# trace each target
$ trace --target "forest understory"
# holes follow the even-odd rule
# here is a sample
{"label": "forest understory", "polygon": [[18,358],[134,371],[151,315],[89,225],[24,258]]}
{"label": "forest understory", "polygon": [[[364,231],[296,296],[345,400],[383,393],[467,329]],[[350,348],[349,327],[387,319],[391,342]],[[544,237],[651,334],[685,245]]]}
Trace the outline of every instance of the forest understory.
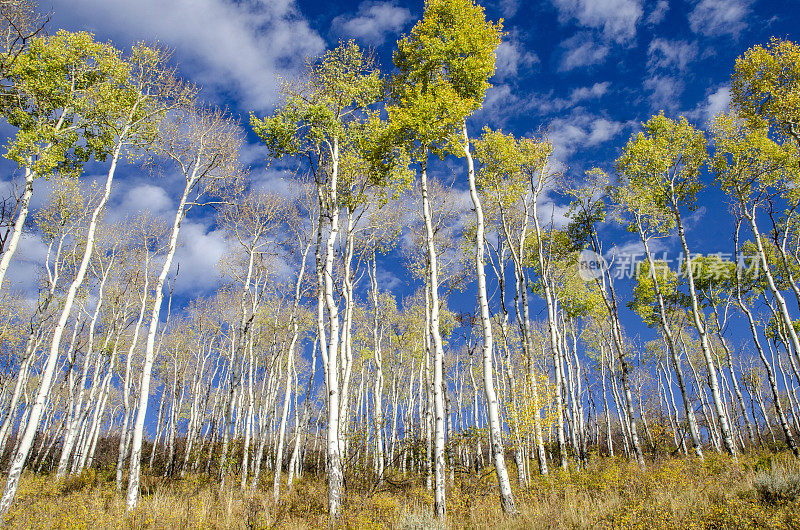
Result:
{"label": "forest understory", "polygon": [[[566,473],[555,466],[549,476],[531,476],[528,487],[521,487],[518,480],[511,480],[518,511],[516,517],[505,516],[498,501],[497,480],[492,465],[479,470],[450,466],[447,478],[447,518],[441,523],[433,516],[433,491],[425,487],[425,473],[388,471],[382,482],[372,471],[353,469],[345,475],[346,493],[337,527],[351,529],[554,528],[800,528],[800,462],[786,450],[762,449],[741,454],[735,463],[728,455],[708,453],[704,461],[663,452],[649,455],[644,469],[624,457],[600,456],[593,450],[583,470],[573,465]],[[313,467],[322,455],[309,454],[310,468],[276,504],[271,495],[272,473],[264,474],[256,488],[241,490],[237,476],[231,475],[225,485],[205,473],[190,473],[182,478],[165,476],[163,462],[156,461],[153,468],[142,469],[142,499],[135,509],[126,513],[124,494],[115,488],[114,459],[98,459],[98,466],[58,481],[54,473],[24,473],[15,504],[2,521],[5,528],[324,528],[332,525],[327,512],[327,486],[324,470]],[[517,471],[509,454],[509,473],[517,478]]]}

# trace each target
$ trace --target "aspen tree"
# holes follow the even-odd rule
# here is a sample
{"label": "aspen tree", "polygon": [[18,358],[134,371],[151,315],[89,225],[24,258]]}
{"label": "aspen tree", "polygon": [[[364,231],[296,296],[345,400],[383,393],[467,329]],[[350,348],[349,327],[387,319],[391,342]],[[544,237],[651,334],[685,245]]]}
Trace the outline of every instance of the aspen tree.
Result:
{"label": "aspen tree", "polygon": [[[103,193],[95,205],[88,224],[83,257],[67,292],[53,335],[37,398],[33,407],[18,451],[13,460],[0,506],[0,513],[7,513],[15,494],[20,474],[26,460],[41,417],[61,347],[61,337],[70,315],[76,294],[84,279],[93,251],[96,231],[100,217],[109,198],[118,161],[125,148],[134,150],[151,138],[152,130],[164,110],[158,97],[167,95],[160,89],[175,86],[171,75],[163,75],[162,63],[163,57],[158,51],[145,47],[134,48],[127,63],[122,60],[118,51],[107,45],[97,44],[86,34],[73,35],[61,32],[43,49],[50,54],[65,52],[62,58],[98,68],[88,79],[99,77],[102,81],[89,90],[93,107],[87,112],[92,118],[92,123],[97,129],[95,134],[86,138],[87,148],[80,148],[79,153],[84,157],[90,154],[102,160],[107,156],[111,157]],[[67,76],[55,77],[59,83],[71,86],[78,81]],[[25,64],[22,55],[16,62],[17,67]],[[61,64],[62,71],[72,72],[57,59],[56,64]]]}
{"label": "aspen tree", "polygon": [[138,501],[142,442],[150,392],[151,374],[156,352],[156,337],[163,298],[163,290],[176,250],[181,224],[188,210],[208,199],[209,195],[221,195],[221,190],[230,185],[230,181],[241,176],[237,160],[241,139],[241,131],[230,118],[219,111],[190,106],[185,106],[175,111],[162,125],[160,130],[159,151],[162,156],[173,163],[184,179],[184,186],[171,228],[164,261],[154,287],[154,300],[149,322],[139,395],[139,403],[132,436],[126,505],[127,510],[133,509]]}
{"label": "aspen tree", "polygon": [[[382,97],[383,83],[370,56],[366,55],[352,41],[328,53],[316,63],[309,61],[306,76],[301,80],[283,87],[284,103],[274,115],[261,119],[251,116],[251,125],[266,144],[270,156],[279,158],[285,155],[295,156],[307,162],[314,178],[319,200],[318,244],[317,253],[318,331],[327,391],[328,418],[326,447],[329,491],[328,505],[330,518],[338,518],[343,492],[342,458],[343,442],[339,435],[340,430],[342,391],[339,371],[344,351],[340,332],[339,311],[334,298],[334,248],[339,233],[340,201],[339,197],[340,159],[342,150],[347,148],[349,124],[366,118],[366,112]],[[324,311],[328,314],[330,334],[326,340]]]}
{"label": "aspen tree", "polygon": [[[581,246],[588,243],[591,250],[602,259],[603,249],[597,233],[596,225],[606,220],[608,206],[605,202],[609,187],[609,177],[600,169],[594,168],[586,173],[590,183],[584,189],[575,189],[568,191],[575,199],[571,204],[570,211],[572,219],[567,231],[574,244]],[[626,422],[630,427],[631,437],[638,463],[644,466],[644,459],[638,434],[637,424],[632,406],[632,398],[629,379],[630,367],[626,354],[617,298],[614,281],[610,267],[603,263],[600,273],[594,280],[595,284],[600,290],[609,320],[613,348],[620,363],[620,377],[623,391],[626,397]],[[603,398],[605,403],[605,379],[603,379]],[[611,441],[609,436],[609,451],[613,453],[610,447]]]}
{"label": "aspen tree", "polygon": [[9,143],[5,157],[20,166],[24,174],[24,185],[22,194],[17,201],[16,216],[12,232],[3,247],[3,253],[0,259],[0,288],[3,282],[11,260],[16,251],[28,213],[35,181],[39,176],[47,178],[54,172],[79,173],[83,164],[92,156],[101,160],[107,157],[113,147],[108,145],[107,132],[103,132],[101,114],[105,112],[111,113],[110,119],[121,118],[116,97],[122,98],[123,83],[128,82],[128,68],[119,56],[119,52],[109,45],[98,43],[87,33],[70,33],[60,30],[55,36],[33,38],[25,50],[17,56],[5,74],[14,86],[13,97],[3,102],[2,111],[9,124],[17,128],[16,138]]}
{"label": "aspen tree", "polygon": [[41,287],[35,309],[27,327],[27,338],[18,355],[19,368],[15,378],[14,388],[0,428],[0,455],[4,452],[6,443],[11,434],[14,418],[23,389],[26,384],[31,365],[34,361],[36,350],[45,338],[44,323],[51,314],[51,304],[55,297],[69,251],[69,240],[75,238],[83,228],[86,215],[85,200],[82,195],[83,191],[77,179],[69,176],[57,180],[49,202],[36,213],[36,223],[40,232],[47,243],[47,252],[44,265],[46,276],[45,285]]}
{"label": "aspen tree", "polygon": [[[433,388],[435,415],[434,471],[435,479],[434,507],[437,518],[445,518],[444,399],[442,393],[444,355],[439,327],[438,267],[427,187],[427,160],[429,151],[443,156],[446,151],[456,152],[455,146],[460,146],[466,156],[465,119],[480,106],[494,67],[493,49],[499,44],[500,27],[486,22],[482,8],[467,0],[430,0],[426,2],[423,19],[414,26],[409,34],[399,41],[393,61],[400,71],[395,86],[394,102],[387,108],[389,119],[401,142],[420,166],[423,218],[425,223],[431,296],[430,324],[434,364]],[[503,472],[498,469],[501,482]],[[513,503],[508,508],[513,511]]]}
{"label": "aspen tree", "polygon": [[566,442],[564,435],[564,405],[562,369],[562,359],[564,354],[562,347],[562,337],[558,325],[558,301],[553,290],[553,276],[550,238],[544,232],[540,216],[540,201],[547,189],[553,185],[558,177],[549,166],[549,159],[552,153],[552,144],[548,141],[538,142],[532,139],[526,139],[521,142],[522,170],[529,180],[532,199],[531,216],[534,226],[534,232],[530,235],[534,239],[535,261],[541,279],[537,288],[541,291],[546,303],[548,318],[549,340],[555,375],[555,406],[557,417],[557,438],[561,468],[567,470]]}
{"label": "aspen tree", "polygon": [[648,260],[643,263],[637,276],[633,296],[629,306],[636,311],[649,326],[660,326],[672,362],[682,399],[694,450],[698,457],[702,458],[702,447],[693,405],[690,399],[683,373],[682,364],[674,331],[675,300],[677,291],[677,278],[664,261],[656,261],[650,252],[649,241],[653,220],[648,220],[643,216],[636,216],[635,228],[639,233],[645,249],[645,254]]}
{"label": "aspen tree", "polygon": [[[100,244],[99,252],[94,261],[93,267],[100,269],[95,274],[100,277],[97,293],[97,301],[88,331],[88,342],[85,354],[81,380],[75,392],[77,399],[73,406],[73,397],[71,392],[66,423],[64,440],[62,446],[62,453],[58,464],[57,477],[62,478],[66,473],[79,428],[89,409],[83,410],[84,398],[84,391],[89,374],[89,364],[93,353],[94,334],[99,315],[105,300],[104,289],[110,274],[114,268],[119,244],[118,240],[106,245]],[[107,330],[105,342],[102,349],[106,348],[112,336],[112,330]],[[108,235],[101,234],[99,239],[109,239]],[[116,234],[111,233],[110,239],[117,239]]]}
{"label": "aspen tree", "polygon": [[[151,281],[151,266],[156,256],[164,246],[165,226],[144,214],[134,219],[132,233],[133,247],[129,251],[134,259],[127,263],[126,271],[135,287],[139,289],[139,310],[137,319],[131,332],[131,340],[127,350],[125,368],[123,374],[121,391],[122,395],[123,415],[120,426],[120,438],[118,446],[116,473],[116,486],[118,490],[122,491],[123,475],[123,466],[128,454],[128,446],[130,439],[130,421],[134,407],[131,400],[133,393],[133,361],[146,311],[150,300],[149,286]],[[108,381],[105,385],[108,387],[113,370],[109,370]],[[136,265],[141,266],[141,270],[137,270]]]}
{"label": "aspen tree", "polygon": [[[480,140],[475,143],[477,156],[482,165],[478,175],[478,185],[497,210],[501,232],[506,242],[514,264],[515,284],[515,312],[521,333],[523,351],[529,359],[533,356],[533,348],[528,296],[529,286],[528,275],[525,269],[528,233],[529,212],[531,208],[530,201],[537,198],[527,193],[530,182],[523,170],[524,159],[517,140],[512,135],[505,135],[498,131],[485,130]],[[537,413],[534,417],[534,434],[540,474],[546,475],[548,471],[543,441],[540,417]],[[530,388],[535,408],[539,400],[537,387],[534,383]],[[535,376],[530,372],[529,377]]]}
{"label": "aspen tree", "polygon": [[[231,204],[226,206],[221,213],[219,222],[231,236],[236,246],[235,256],[242,258],[243,267],[232,264],[226,267],[229,274],[242,284],[237,311],[239,315],[232,339],[234,343],[231,362],[235,363],[237,359],[242,358],[242,363],[246,361],[244,357],[253,320],[256,314],[268,272],[265,268],[266,258],[269,254],[274,254],[276,245],[275,238],[282,215],[283,205],[281,199],[274,194],[251,193],[243,197],[234,197],[227,199]],[[250,424],[248,419],[243,450],[242,475],[241,485],[244,490],[247,480],[247,464],[249,452]],[[233,413],[233,402],[232,395],[240,385],[240,377],[234,370],[231,379],[226,423],[230,423]],[[251,354],[249,359],[250,373],[248,418],[252,417],[252,367],[254,360]],[[226,424],[223,436],[223,445],[222,458],[224,463],[227,457],[227,438],[231,427]],[[289,355],[293,355],[296,338],[291,345]]]}
{"label": "aspen tree", "polygon": [[[737,264],[728,269],[728,281],[735,290],[737,304],[739,308],[746,317],[753,340],[753,344],[764,367],[764,373],[773,395],[775,410],[789,448],[797,455],[798,449],[784,413],[774,373],[774,368],[770,363],[766,356],[761,342],[753,313],[750,307],[752,300],[765,293],[765,282],[760,278],[749,277]],[[735,240],[737,248],[739,237],[739,226],[737,225]]]}
{"label": "aspen tree", "polygon": [[[31,0],[5,0],[0,7],[0,77],[4,82],[8,71],[13,66],[17,59],[27,48],[29,42],[44,31],[50,18],[49,14],[44,16],[38,13],[38,7],[36,2]],[[13,88],[4,85],[2,99],[13,97]]]}
{"label": "aspen tree", "polygon": [[645,131],[630,140],[616,164],[619,173],[625,180],[626,196],[641,215],[659,215],[662,221],[658,228],[665,234],[676,228],[685,258],[684,262],[693,324],[698,334],[709,377],[709,383],[725,449],[735,458],[737,453],[719,387],[719,381],[710,348],[704,314],[701,310],[696,292],[690,251],[688,246],[681,208],[688,208],[691,212],[696,206],[696,195],[703,188],[698,177],[707,157],[705,134],[695,129],[684,118],[677,122],[659,114],[644,124]]}
{"label": "aspen tree", "polygon": [[[750,444],[755,446],[755,441],[751,423],[747,414],[745,402],[739,387],[737,375],[733,366],[731,349],[723,335],[723,329],[727,327],[730,315],[727,309],[731,302],[737,298],[732,285],[735,275],[733,262],[724,260],[717,256],[709,255],[697,257],[694,261],[697,277],[695,281],[696,288],[702,299],[712,310],[713,321],[709,325],[713,324],[717,341],[711,343],[719,359],[721,348],[723,356],[728,362],[729,371],[738,409],[744,421]],[[721,367],[721,358],[719,362]]]}

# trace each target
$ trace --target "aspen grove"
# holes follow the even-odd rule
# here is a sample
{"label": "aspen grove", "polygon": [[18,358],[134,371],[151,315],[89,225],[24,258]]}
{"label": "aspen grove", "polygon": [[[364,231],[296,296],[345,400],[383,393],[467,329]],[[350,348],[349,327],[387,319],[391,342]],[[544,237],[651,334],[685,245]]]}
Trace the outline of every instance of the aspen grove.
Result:
{"label": "aspen grove", "polygon": [[[30,0],[2,2],[0,112],[10,135],[4,151],[13,182],[0,207],[0,464],[4,479],[0,516],[14,509],[24,477],[49,475],[62,482],[93,469],[107,470],[128,512],[137,508],[152,476],[183,481],[200,476],[222,490],[265,491],[277,506],[308,476],[325,483],[327,521],[340,521],[349,496],[417,485],[431,492],[429,511],[441,522],[451,515],[453,488],[488,475],[487,492],[510,521],[518,516],[527,494],[549,477],[588,469],[598,459],[619,457],[642,471],[664,458],[705,460],[724,453],[730,466],[758,450],[798,454],[800,411],[800,44],[780,38],[743,50],[730,69],[731,104],[705,125],[662,111],[640,125],[610,163],[574,178],[556,158],[557,140],[543,122],[537,134],[516,136],[480,123],[498,52],[508,33],[473,0],[425,0],[423,17],[396,44],[391,65],[379,65],[372,51],[348,40],[308,61],[299,75],[281,80],[278,106],[243,117],[205,103],[198,86],[181,78],[178,53],[144,42],[122,50],[87,33],[45,31],[48,23]],[[214,292],[189,297],[174,291],[188,264],[180,261],[182,225],[193,216],[209,217],[226,246]],[[179,181],[167,212],[153,213],[149,204],[122,218],[110,209],[121,167],[154,181],[167,175]],[[706,207],[732,227],[726,253],[701,248],[691,233]],[[243,153],[248,137],[258,138],[258,156],[281,173],[281,190],[259,188]],[[34,235],[45,250],[35,266],[18,258]],[[23,266],[37,279],[30,290],[9,280]],[[615,239],[621,229],[636,237],[636,252],[627,254]],[[666,259],[663,241],[673,241],[682,259]],[[401,268],[409,279],[399,292],[394,281]]]}

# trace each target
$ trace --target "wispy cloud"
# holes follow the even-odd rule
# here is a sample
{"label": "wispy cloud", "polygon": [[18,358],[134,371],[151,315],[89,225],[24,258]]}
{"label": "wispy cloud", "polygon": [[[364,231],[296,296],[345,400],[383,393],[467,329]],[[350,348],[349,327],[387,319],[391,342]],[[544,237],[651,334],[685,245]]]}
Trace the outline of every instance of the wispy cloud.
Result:
{"label": "wispy cloud", "polygon": [[561,59],[559,67],[559,71],[567,71],[587,66],[598,64],[604,61],[610,50],[610,46],[600,42],[595,39],[590,32],[581,32],[563,41],[559,47],[561,50]]}
{"label": "wispy cloud", "polygon": [[564,164],[579,148],[596,147],[613,139],[631,123],[614,120],[604,116],[599,116],[579,107],[574,110],[569,116],[555,119],[549,124],[547,136],[554,144],[554,157],[558,163]]}
{"label": "wispy cloud", "polygon": [[636,35],[636,27],[643,13],[641,0],[550,0],[559,12],[562,23],[573,20],[582,26],[601,30],[605,36],[618,42],[630,41]]}
{"label": "wispy cloud", "polygon": [[669,11],[670,6],[668,0],[659,0],[647,17],[646,22],[652,25],[656,25],[662,22],[666,16]]}
{"label": "wispy cloud", "polygon": [[410,11],[404,7],[400,7],[394,2],[378,2],[368,1],[360,4],[356,13],[352,15],[341,15],[334,18],[331,23],[333,34],[341,38],[354,38],[372,44],[379,45],[384,43],[389,36],[399,33],[410,21],[412,17]]}
{"label": "wispy cloud", "polygon": [[698,47],[696,42],[691,42],[680,40],[669,40],[661,38],[655,38],[651,42],[648,48],[648,68],[652,70],[657,69],[672,69],[680,71],[685,71],[689,64],[696,59],[698,52]]}
{"label": "wispy cloud", "polygon": [[317,55],[323,51],[325,43],[298,11],[293,0],[245,0],[238,2],[223,0],[138,0],[134,2],[127,0],[55,0],[56,24],[66,28],[90,30],[105,38],[112,35],[117,45],[140,41],[159,42],[173,49],[182,70],[186,75],[223,99],[233,97],[248,108],[267,110],[274,104],[278,93],[279,77],[293,74],[302,65],[305,57]]}
{"label": "wispy cloud", "polygon": [[729,84],[723,84],[710,92],[703,101],[698,104],[695,109],[686,113],[687,118],[697,122],[702,125],[708,124],[715,116],[728,110],[731,99],[731,93]]}
{"label": "wispy cloud", "polygon": [[646,78],[643,84],[644,89],[650,93],[649,100],[651,105],[654,110],[667,110],[672,111],[679,107],[680,99],[685,87],[684,84],[680,78],[670,75],[655,74],[650,77]]}
{"label": "wispy cloud", "polygon": [[520,41],[512,35],[504,40],[498,47],[496,51],[496,71],[494,77],[495,80],[499,81],[518,76],[521,71],[539,62],[538,56],[533,52],[526,50]]}
{"label": "wispy cloud", "polygon": [[715,37],[725,35],[737,36],[746,26],[745,20],[751,11],[752,0],[700,0],[695,6],[689,15],[689,21],[692,31],[707,36]]}

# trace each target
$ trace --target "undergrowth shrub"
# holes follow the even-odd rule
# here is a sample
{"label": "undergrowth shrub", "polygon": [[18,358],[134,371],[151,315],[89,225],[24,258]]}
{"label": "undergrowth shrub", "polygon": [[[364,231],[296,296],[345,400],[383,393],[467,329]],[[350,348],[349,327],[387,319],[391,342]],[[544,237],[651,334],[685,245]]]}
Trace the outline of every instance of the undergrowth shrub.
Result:
{"label": "undergrowth shrub", "polygon": [[[555,466],[548,476],[531,475],[529,488],[521,485],[511,464],[512,486],[519,515],[509,519],[501,511],[495,473],[485,467],[480,474],[470,469],[457,469],[447,477],[447,519],[442,523],[433,516],[433,494],[426,486],[424,473],[393,474],[370,486],[367,480],[345,492],[338,529],[405,530],[478,528],[527,529],[634,528],[657,530],[664,528],[730,529],[737,528],[800,529],[800,463],[789,454],[752,453],[740,454],[737,462],[724,455],[708,454],[704,462],[689,456],[650,461],[642,468],[625,458],[596,457],[580,470],[572,460],[566,473]],[[124,493],[115,489],[113,468],[93,469],[59,481],[52,476],[24,472],[13,508],[0,522],[2,528],[129,528],[142,529],[235,528],[250,529],[263,528],[316,529],[330,526],[327,511],[327,482],[323,474],[304,473],[289,492],[283,484],[278,502],[272,501],[272,476],[268,476],[253,489],[240,490],[238,477],[231,475],[224,487],[207,473],[188,474],[183,478],[142,474],[142,497],[136,509],[126,513]]]}
{"label": "undergrowth shrub", "polygon": [[784,503],[796,501],[800,498],[800,471],[793,469],[788,469],[781,466],[777,466],[768,471],[764,470],[758,472],[753,479],[753,487],[758,496],[760,501],[766,504],[777,505]]}
{"label": "undergrowth shrub", "polygon": [[435,518],[431,511],[417,508],[411,512],[407,512],[404,514],[399,522],[398,528],[401,530],[444,530],[444,525]]}

